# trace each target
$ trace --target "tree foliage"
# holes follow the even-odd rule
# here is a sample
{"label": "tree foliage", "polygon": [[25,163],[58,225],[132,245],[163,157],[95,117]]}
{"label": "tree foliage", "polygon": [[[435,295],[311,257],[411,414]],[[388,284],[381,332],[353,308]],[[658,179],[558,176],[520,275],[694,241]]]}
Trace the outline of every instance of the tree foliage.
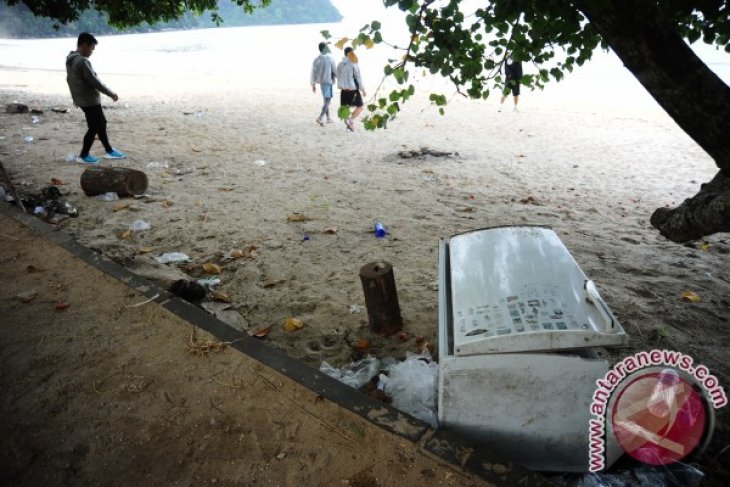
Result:
{"label": "tree foliage", "polygon": [[[600,47],[606,49],[610,47],[586,16],[581,6],[599,5],[610,0],[586,0],[582,2],[567,2],[556,0],[496,0],[479,2],[480,8],[464,11],[462,0],[383,0],[386,6],[398,8],[407,13],[406,21],[411,37],[410,43],[402,48],[403,54],[385,68],[384,75],[403,87],[378,98],[369,106],[370,114],[366,121],[366,127],[372,129],[385,127],[400,110],[400,104],[413,95],[414,87],[408,81],[414,68],[425,69],[434,74],[438,73],[452,81],[459,94],[474,99],[486,99],[492,90],[503,88],[502,68],[509,53],[516,60],[533,64],[537,73],[524,75],[521,81],[524,86],[541,88],[551,80],[559,81],[569,72],[591,59],[593,52]],[[724,0],[665,0],[660,3],[663,14],[680,35],[691,43],[699,40],[719,46],[730,52],[730,9]],[[354,43],[368,47],[388,41],[381,36],[380,22],[376,21],[361,28]],[[431,94],[430,99],[442,112],[447,98],[442,94]],[[330,32],[322,32],[327,39]]]}
{"label": "tree foliage", "polygon": [[211,27],[218,25],[231,26],[333,22],[341,20],[341,16],[328,0],[276,0],[272,2],[223,0],[200,2],[139,2],[144,8],[128,8],[136,2],[117,1],[113,2],[76,2],[68,0],[56,2],[29,0],[4,0],[0,5],[0,32],[9,37],[43,37],[77,35],[81,30],[101,34],[143,32],[165,29],[185,29]]}

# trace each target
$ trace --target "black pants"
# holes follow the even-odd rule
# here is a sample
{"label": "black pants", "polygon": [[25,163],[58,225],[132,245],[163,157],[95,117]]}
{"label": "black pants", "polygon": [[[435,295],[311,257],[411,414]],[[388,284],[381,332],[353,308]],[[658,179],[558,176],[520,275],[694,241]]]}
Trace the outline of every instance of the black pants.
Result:
{"label": "black pants", "polygon": [[109,142],[106,131],[107,121],[104,115],[101,105],[87,107],[82,107],[83,112],[84,111],[88,129],[84,137],[82,150],[80,156],[84,157],[88,155],[97,134],[107,153],[113,150]]}

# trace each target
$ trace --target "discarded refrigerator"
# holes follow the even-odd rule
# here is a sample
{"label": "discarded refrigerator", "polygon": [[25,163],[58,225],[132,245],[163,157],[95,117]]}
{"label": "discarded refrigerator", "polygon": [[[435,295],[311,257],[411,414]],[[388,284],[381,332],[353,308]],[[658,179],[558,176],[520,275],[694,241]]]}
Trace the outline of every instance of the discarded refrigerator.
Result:
{"label": "discarded refrigerator", "polygon": [[[442,239],[439,248],[439,381],[438,416],[440,425],[489,448],[503,458],[541,471],[587,471],[590,405],[597,380],[608,372],[608,363],[598,357],[595,347],[622,346],[629,338],[590,280],[584,274],[556,233],[551,228],[535,226],[509,226],[477,230]],[[606,466],[610,465],[620,454],[620,448],[608,433]]]}

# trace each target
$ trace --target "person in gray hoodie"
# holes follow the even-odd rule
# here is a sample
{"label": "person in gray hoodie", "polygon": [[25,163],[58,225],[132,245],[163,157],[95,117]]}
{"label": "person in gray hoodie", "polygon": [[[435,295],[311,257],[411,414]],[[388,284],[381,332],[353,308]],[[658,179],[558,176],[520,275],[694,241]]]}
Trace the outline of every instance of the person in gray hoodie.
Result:
{"label": "person in gray hoodie", "polygon": [[109,142],[106,129],[107,123],[101,104],[100,92],[110,97],[114,102],[118,101],[118,95],[101,82],[88,59],[94,51],[98,42],[94,36],[88,33],[81,33],[78,37],[76,50],[69,53],[66,60],[67,81],[74,104],[84,111],[88,129],[84,137],[82,149],[78,160],[88,163],[98,163],[99,159],[90,154],[90,149],[97,135],[106,152],[105,158],[116,159],[125,158],[126,154],[113,148]]}
{"label": "person in gray hoodie", "polygon": [[333,96],[333,85],[336,74],[336,68],[334,59],[328,54],[329,50],[325,42],[321,42],[318,47],[320,53],[313,63],[311,72],[310,81],[313,93],[316,92],[316,84],[320,84],[323,100],[323,106],[319,116],[315,121],[323,127],[325,118],[328,124],[333,122],[330,113],[330,103]]}

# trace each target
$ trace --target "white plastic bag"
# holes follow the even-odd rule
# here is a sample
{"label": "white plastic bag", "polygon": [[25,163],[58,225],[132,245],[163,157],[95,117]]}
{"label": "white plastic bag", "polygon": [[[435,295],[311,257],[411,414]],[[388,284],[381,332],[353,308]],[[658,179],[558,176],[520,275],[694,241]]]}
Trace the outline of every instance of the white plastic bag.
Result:
{"label": "white plastic bag", "polygon": [[433,427],[437,428],[437,399],[438,365],[431,360],[430,354],[418,355],[408,352],[406,360],[387,366],[388,375],[381,374],[379,386],[385,393],[393,399],[392,405],[396,408],[428,423]]}
{"label": "white plastic bag", "polygon": [[171,252],[169,253],[165,253],[159,256],[155,257],[156,261],[163,264],[174,262],[181,262],[190,260],[189,256],[183,253],[179,252]]}
{"label": "white plastic bag", "polygon": [[151,226],[150,224],[143,220],[136,220],[129,225],[129,229],[133,231],[143,231],[148,230],[152,227]]}
{"label": "white plastic bag", "polygon": [[97,198],[103,201],[109,202],[111,201],[115,201],[119,200],[118,194],[115,192],[106,192],[108,193],[99,194]]}
{"label": "white plastic bag", "polygon": [[380,363],[378,359],[370,356],[358,361],[350,364],[340,369],[334,367],[323,361],[320,367],[320,372],[336,379],[353,388],[358,389],[368,383],[380,370]]}

